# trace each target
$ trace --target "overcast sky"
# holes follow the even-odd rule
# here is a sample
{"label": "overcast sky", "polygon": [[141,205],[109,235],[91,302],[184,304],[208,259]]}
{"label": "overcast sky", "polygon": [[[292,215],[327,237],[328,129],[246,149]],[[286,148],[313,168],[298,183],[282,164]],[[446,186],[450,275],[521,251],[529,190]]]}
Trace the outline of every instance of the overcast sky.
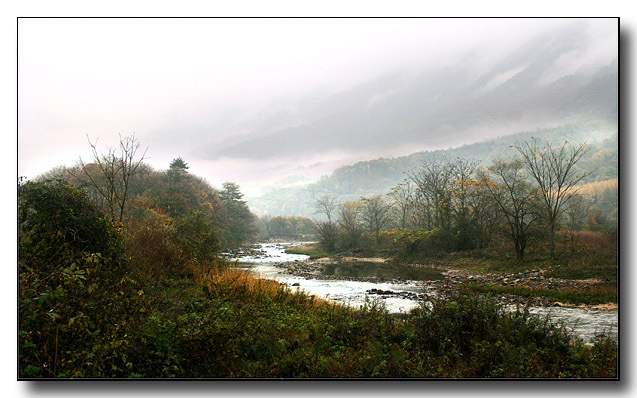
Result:
{"label": "overcast sky", "polygon": [[[452,63],[472,52],[481,51],[475,66],[476,74],[500,54],[510,50],[520,42],[557,25],[573,23],[573,20],[543,19],[21,19],[19,23],[18,160],[19,174],[33,177],[59,165],[72,165],[81,157],[89,161],[91,156],[86,136],[99,140],[100,147],[115,146],[119,136],[135,133],[144,147],[148,146],[148,162],[157,169],[165,169],[172,158],[181,156],[192,165],[191,171],[218,185],[226,179],[240,179],[253,169],[262,172],[263,164],[245,159],[229,159],[213,163],[196,158],[203,133],[207,142],[222,141],[243,131],[224,128],[263,109],[275,101],[299,97],[315,92],[336,92],[384,73],[420,67],[429,63]],[[586,20],[592,35],[600,40],[585,57],[603,56],[617,50],[616,20]]]}

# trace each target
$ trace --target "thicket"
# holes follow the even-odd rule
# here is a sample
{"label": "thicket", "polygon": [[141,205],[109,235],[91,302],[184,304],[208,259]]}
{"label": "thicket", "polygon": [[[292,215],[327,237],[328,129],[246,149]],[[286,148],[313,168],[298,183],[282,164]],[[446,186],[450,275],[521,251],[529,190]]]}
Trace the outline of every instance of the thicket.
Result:
{"label": "thicket", "polygon": [[[19,378],[148,378],[251,377],[274,378],[335,377],[602,377],[616,377],[616,343],[601,337],[591,347],[567,334],[564,329],[521,311],[506,312],[490,297],[464,293],[446,300],[435,300],[402,320],[388,314],[374,301],[357,310],[333,304],[227,266],[215,257],[200,257],[181,236],[179,225],[167,215],[140,206],[135,221],[120,225],[113,224],[85,193],[61,181],[27,183],[20,186],[19,207],[20,232],[19,283]],[[149,249],[136,255],[144,241]]]}
{"label": "thicket", "polygon": [[611,250],[617,247],[617,220],[606,216],[617,212],[617,180],[580,185],[590,173],[577,164],[587,153],[587,146],[553,146],[534,141],[515,145],[519,156],[506,160],[496,160],[486,167],[480,167],[478,162],[459,158],[453,160],[442,158],[423,163],[420,167],[409,171],[403,182],[392,189],[386,196],[374,195],[361,196],[357,201],[337,202],[333,195],[324,195],[315,200],[315,210],[327,219],[314,222],[320,248],[328,253],[351,252],[369,255],[385,255],[415,261],[443,256],[456,252],[473,253],[477,252],[511,250],[517,262],[524,262],[529,253],[535,258],[539,252],[547,253],[552,261],[574,254],[592,238],[608,242],[606,249]]}
{"label": "thicket", "polygon": [[[220,192],[187,172],[187,163],[177,158],[166,173],[140,166],[124,190],[111,196],[118,201],[109,204],[110,199],[100,194],[98,167],[89,169],[93,183],[75,177],[81,176],[78,169],[62,174],[62,178],[19,183],[18,218],[19,329],[18,378],[199,378],[199,377],[616,377],[617,345],[603,336],[590,346],[570,336],[562,328],[519,311],[505,312],[492,298],[462,292],[448,300],[434,300],[405,319],[398,319],[372,301],[359,310],[336,305],[232,268],[215,254],[221,249],[241,243],[250,235],[254,219],[243,201],[237,185],[226,183]],[[381,245],[390,236],[370,227],[364,238]],[[348,210],[354,214],[365,209],[353,204]],[[124,184],[109,183],[110,189],[124,189]],[[117,170],[117,158],[106,159]],[[446,243],[445,236],[428,236]],[[522,359],[511,360],[511,351]],[[118,173],[109,175],[115,183]]]}
{"label": "thicket", "polygon": [[257,225],[258,225],[258,238],[262,240],[273,239],[297,239],[305,240],[313,237],[315,232],[314,229],[314,224],[312,220],[306,217],[292,216],[287,217],[283,216],[279,216],[271,217],[266,215],[259,218]]}

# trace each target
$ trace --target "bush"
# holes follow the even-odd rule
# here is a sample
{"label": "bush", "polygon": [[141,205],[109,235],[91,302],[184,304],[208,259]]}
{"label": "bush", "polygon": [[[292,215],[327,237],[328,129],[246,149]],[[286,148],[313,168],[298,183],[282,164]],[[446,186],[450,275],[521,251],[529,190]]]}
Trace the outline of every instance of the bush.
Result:
{"label": "bush", "polygon": [[450,231],[439,228],[431,230],[414,230],[402,231],[398,237],[394,241],[399,247],[401,255],[408,258],[422,256],[427,257],[432,256],[436,256],[451,250],[454,246],[454,236]]}
{"label": "bush", "polygon": [[541,377],[605,377],[614,376],[616,361],[611,349],[606,349],[607,356],[591,359],[591,350],[569,334],[563,325],[551,323],[550,318],[529,314],[528,307],[506,310],[497,303],[494,296],[465,293],[460,293],[448,299],[434,299],[430,305],[425,305],[413,317],[415,329],[409,345],[423,358],[429,358],[430,372],[438,377],[522,377],[526,378]]}
{"label": "bush", "polygon": [[183,274],[186,264],[178,238],[178,234],[172,218],[158,210],[145,207],[141,202],[133,202],[131,210],[131,216],[126,223],[125,242],[126,254],[130,260],[133,274],[138,278],[160,280],[173,276]]}
{"label": "bush", "polygon": [[126,366],[126,358],[121,356],[122,348],[128,343],[124,337],[136,307],[135,282],[126,277],[127,264],[124,257],[119,232],[89,200],[86,194],[60,181],[29,182],[19,187],[18,209],[19,221],[19,374],[23,377],[94,376],[115,375]]}

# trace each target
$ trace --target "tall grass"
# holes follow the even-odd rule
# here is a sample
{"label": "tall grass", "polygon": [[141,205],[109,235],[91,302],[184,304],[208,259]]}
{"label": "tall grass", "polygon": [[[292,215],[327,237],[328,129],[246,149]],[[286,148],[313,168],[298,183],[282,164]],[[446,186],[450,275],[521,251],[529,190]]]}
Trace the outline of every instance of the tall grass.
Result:
{"label": "tall grass", "polygon": [[285,303],[290,302],[295,304],[309,307],[328,306],[334,305],[302,291],[294,291],[285,285],[273,280],[262,279],[255,276],[248,271],[230,267],[224,268],[203,270],[195,274],[195,281],[203,287],[208,297],[215,298],[219,298],[223,297],[248,303],[277,301]]}

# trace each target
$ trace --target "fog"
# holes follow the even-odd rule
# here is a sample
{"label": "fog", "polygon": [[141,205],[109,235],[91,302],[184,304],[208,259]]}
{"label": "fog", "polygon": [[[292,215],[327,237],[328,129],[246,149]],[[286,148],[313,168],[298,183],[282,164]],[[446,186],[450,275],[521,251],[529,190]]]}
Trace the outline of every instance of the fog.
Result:
{"label": "fog", "polygon": [[[598,70],[617,59],[618,35],[616,19],[575,20],[571,19],[20,19],[18,26],[18,174],[32,178],[58,165],[73,165],[80,158],[91,159],[87,135],[102,147],[116,146],[120,135],[136,134],[149,157],[147,162],[157,169],[166,169],[173,158],[180,156],[190,164],[191,171],[217,186],[228,179],[238,182],[247,192],[290,175],[317,177],[349,162],[383,156],[394,156],[455,145],[571,119],[574,112],[550,115],[540,108],[533,118],[522,115],[457,120],[451,109],[465,109],[465,113],[484,114],[475,104],[463,104],[466,98],[495,107],[506,96],[491,94],[514,78],[536,73],[527,87],[548,87],[566,76],[578,76],[579,85],[571,85],[574,91],[586,86]],[[423,101],[431,111],[400,131],[390,127],[420,111],[407,105]],[[440,134],[448,124],[453,134]],[[379,119],[366,126],[371,114]],[[534,96],[524,106],[535,106]],[[416,96],[417,92],[428,93],[426,98]],[[422,84],[422,89],[414,90],[414,84]]]}

